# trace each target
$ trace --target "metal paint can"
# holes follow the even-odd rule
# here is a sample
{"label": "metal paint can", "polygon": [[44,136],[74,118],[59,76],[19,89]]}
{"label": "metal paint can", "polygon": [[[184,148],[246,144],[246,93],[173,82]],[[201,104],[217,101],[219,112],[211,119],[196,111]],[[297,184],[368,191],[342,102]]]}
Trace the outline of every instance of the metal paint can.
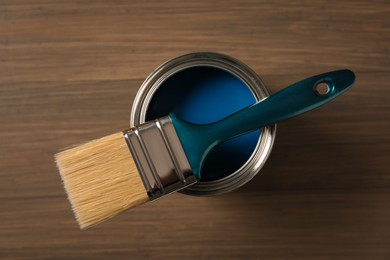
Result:
{"label": "metal paint can", "polygon": [[[170,60],[162,64],[149,75],[141,86],[135,98],[131,112],[130,123],[131,127],[168,114],[169,112],[180,113],[185,117],[191,114],[195,123],[208,123],[212,120],[220,119],[248,105],[244,102],[256,102],[269,96],[267,89],[258,75],[246,65],[236,59],[217,53],[201,52],[187,54]],[[232,191],[240,187],[252,179],[260,170],[265,163],[271,151],[276,133],[276,124],[261,129],[257,135],[253,133],[230,140],[215,149],[206,160],[205,167],[206,177],[197,183],[182,190],[182,193],[199,196],[206,195],[216,195]],[[191,98],[195,95],[201,95],[205,97],[211,93],[219,93],[214,90],[215,85],[223,89],[225,85],[229,90],[220,97],[215,97],[207,102],[200,101],[203,105]],[[188,107],[187,101],[194,104],[192,110],[183,112],[183,107]],[[234,102],[240,98],[245,101],[240,103]],[[231,163],[227,167],[223,167],[227,162]],[[200,110],[204,110],[203,113],[195,114]],[[248,93],[252,100],[248,101]],[[224,99],[231,101],[224,103]],[[219,174],[212,174],[216,170]],[[222,79],[226,82],[217,82]],[[214,118],[209,116],[214,113]],[[185,85],[191,85],[188,89]],[[175,109],[180,111],[170,111]]]}

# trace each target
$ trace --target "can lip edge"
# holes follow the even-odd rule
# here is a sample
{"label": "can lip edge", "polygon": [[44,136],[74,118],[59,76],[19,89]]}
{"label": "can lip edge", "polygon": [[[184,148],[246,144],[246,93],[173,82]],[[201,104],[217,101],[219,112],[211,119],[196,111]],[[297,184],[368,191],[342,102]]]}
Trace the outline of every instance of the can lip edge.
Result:
{"label": "can lip edge", "polygon": [[[146,112],[150,102],[154,94],[160,85],[169,77],[178,72],[192,67],[203,66],[215,67],[226,71],[232,74],[244,82],[252,92],[256,100],[259,101],[269,96],[266,86],[258,75],[250,67],[238,60],[229,56],[223,54],[212,52],[192,52],[171,59],[163,63],[150,73],[144,81],[138,91],[132,105],[130,119],[130,127],[145,122]],[[178,192],[188,195],[203,196],[212,196],[226,193],[236,189],[242,186],[248,182],[258,174],[271,153],[276,133],[276,124],[263,128],[253,153],[243,165],[239,169],[223,178],[216,180],[204,182],[199,182]]]}

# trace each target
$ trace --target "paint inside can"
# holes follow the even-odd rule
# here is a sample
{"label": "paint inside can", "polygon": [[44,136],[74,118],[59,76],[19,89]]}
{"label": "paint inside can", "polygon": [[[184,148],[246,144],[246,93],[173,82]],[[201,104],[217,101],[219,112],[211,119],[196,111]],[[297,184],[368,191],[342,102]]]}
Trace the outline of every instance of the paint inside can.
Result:
{"label": "paint inside can", "polygon": [[[205,124],[217,121],[235,112],[256,102],[255,96],[247,85],[239,78],[225,70],[209,66],[194,66],[180,71],[167,78],[159,87],[154,94],[149,104],[146,114],[146,121],[152,120],[172,113],[189,122],[197,124]],[[201,181],[209,181],[218,180],[228,176],[237,170],[248,161],[256,148],[260,134],[260,129],[229,140],[215,147],[209,154],[203,166]]]}

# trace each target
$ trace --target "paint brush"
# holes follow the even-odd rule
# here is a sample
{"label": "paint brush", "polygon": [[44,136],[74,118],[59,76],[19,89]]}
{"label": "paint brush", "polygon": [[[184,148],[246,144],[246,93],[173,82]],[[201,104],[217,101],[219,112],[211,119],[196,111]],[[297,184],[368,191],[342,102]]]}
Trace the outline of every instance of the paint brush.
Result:
{"label": "paint brush", "polygon": [[311,77],[296,83],[257,103],[241,110],[217,122],[204,125],[196,125],[184,121],[172,114],[121,132],[110,135],[75,147],[61,152],[55,155],[55,159],[76,218],[81,228],[86,228],[101,222],[131,208],[184,188],[197,182],[200,177],[203,162],[210,150],[218,144],[229,139],[298,115],[318,107],[333,99],[347,90],[354,82],[355,76],[351,70],[339,70]]}

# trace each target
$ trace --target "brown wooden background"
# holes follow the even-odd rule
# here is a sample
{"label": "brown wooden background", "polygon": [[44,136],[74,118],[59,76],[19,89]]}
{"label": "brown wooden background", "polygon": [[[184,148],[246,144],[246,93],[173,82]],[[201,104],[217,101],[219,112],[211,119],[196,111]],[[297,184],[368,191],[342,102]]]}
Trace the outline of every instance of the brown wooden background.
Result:
{"label": "brown wooden background", "polygon": [[[0,0],[0,258],[62,258],[141,259],[146,258],[191,259],[390,259],[390,197],[389,78],[390,5],[388,1],[199,1],[100,1]],[[74,219],[53,160],[53,154],[60,148],[107,134],[128,127],[132,101],[139,86],[151,71],[167,59],[192,51],[213,51],[228,54],[243,61],[260,74],[272,93],[291,83],[312,75],[340,68],[350,68],[356,72],[357,82],[353,89],[330,104],[311,113],[279,124],[275,147],[266,165],[253,181],[237,191],[218,197],[200,198],[177,194],[143,206],[87,231],[80,231]]]}

